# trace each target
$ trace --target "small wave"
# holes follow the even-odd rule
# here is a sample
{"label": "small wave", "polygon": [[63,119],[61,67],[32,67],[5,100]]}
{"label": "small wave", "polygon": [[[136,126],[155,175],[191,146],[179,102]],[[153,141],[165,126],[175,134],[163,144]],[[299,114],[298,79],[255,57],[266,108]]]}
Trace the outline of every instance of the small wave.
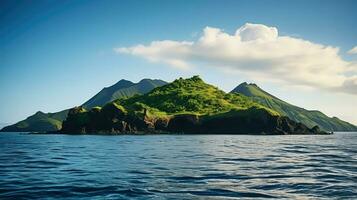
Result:
{"label": "small wave", "polygon": [[152,190],[150,191],[158,193],[162,193],[189,194],[196,196],[215,197],[225,197],[240,198],[244,197],[249,198],[277,198],[277,197],[267,194],[255,192],[241,192],[224,189],[209,189],[205,190],[190,190],[172,191]]}
{"label": "small wave", "polygon": [[[0,199],[45,199],[49,197],[55,200],[68,198],[79,199],[233,199],[245,198],[250,199],[274,198],[297,199],[354,199],[357,195],[357,190],[355,186],[357,181],[356,158],[357,134],[351,134],[347,137],[342,137],[338,134],[332,135],[332,139],[317,141],[305,136],[283,137],[285,136],[264,137],[263,144],[261,137],[229,135],[221,136],[159,135],[143,137],[138,136],[108,137],[49,135],[38,135],[32,138],[30,143],[26,143],[28,135],[19,135],[16,141],[4,134],[0,134],[0,139],[9,145],[0,146]],[[62,145],[48,143],[51,141],[58,141]]]}
{"label": "small wave", "polygon": [[200,191],[191,191],[190,193],[195,195],[206,196],[213,196],[232,197],[242,197],[259,198],[277,198],[274,196],[262,193],[248,192],[240,192],[222,189],[208,189],[210,190]]}
{"label": "small wave", "polygon": [[127,171],[128,173],[133,174],[138,174],[145,175],[150,174],[152,173],[147,171],[141,170],[131,170]]}
{"label": "small wave", "polygon": [[238,162],[254,162],[258,161],[258,159],[248,158],[216,158],[217,161],[223,161]]}
{"label": "small wave", "polygon": [[205,174],[201,176],[174,176],[167,178],[169,179],[180,182],[186,182],[190,183],[199,182],[203,182],[214,179],[223,180],[227,180],[232,179],[241,180],[248,179],[251,177],[244,175],[232,175],[221,173],[215,173],[217,174],[211,173],[213,174]]}

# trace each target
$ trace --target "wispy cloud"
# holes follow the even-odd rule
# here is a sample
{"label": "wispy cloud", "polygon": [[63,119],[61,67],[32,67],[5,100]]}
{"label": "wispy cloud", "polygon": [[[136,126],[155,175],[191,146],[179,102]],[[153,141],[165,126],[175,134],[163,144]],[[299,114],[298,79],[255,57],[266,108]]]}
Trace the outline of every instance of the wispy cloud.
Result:
{"label": "wispy cloud", "polygon": [[124,47],[116,48],[115,51],[119,53],[124,53],[142,57],[152,62],[161,62],[177,68],[187,70],[193,67],[211,66],[226,70],[245,74],[254,79],[260,78],[265,80],[276,81],[295,86],[309,87],[349,93],[357,94],[357,66],[355,63],[342,59],[339,54],[339,48],[315,43],[309,41],[288,36],[280,36],[276,27],[271,27],[260,24],[253,24],[247,23],[241,27],[233,34],[227,33],[220,29],[211,27],[206,27],[203,31],[203,35],[195,42],[165,40],[163,41],[154,41],[147,45],[140,44],[130,47]]}
{"label": "wispy cloud", "polygon": [[354,47],[347,52],[350,54],[357,54],[357,46]]}

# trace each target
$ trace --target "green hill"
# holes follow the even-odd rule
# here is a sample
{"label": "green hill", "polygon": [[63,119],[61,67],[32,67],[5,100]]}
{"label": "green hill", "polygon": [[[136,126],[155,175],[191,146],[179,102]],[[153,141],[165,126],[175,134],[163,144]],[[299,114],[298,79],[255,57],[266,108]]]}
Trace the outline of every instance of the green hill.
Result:
{"label": "green hill", "polygon": [[28,131],[55,131],[61,129],[62,125],[62,121],[67,117],[68,110],[64,110],[56,113],[44,113],[40,111],[39,111],[33,115],[13,125],[8,126],[4,127],[1,131],[7,132]]}
{"label": "green hill", "polygon": [[[167,85],[153,89],[151,92],[144,95],[136,95],[129,99],[118,99],[114,102],[123,106],[131,111],[132,111],[140,107],[145,107],[149,110],[158,110],[168,115],[175,114],[190,113],[200,115],[212,114],[224,112],[234,109],[246,109],[253,106],[262,107],[261,105],[252,101],[248,98],[242,95],[236,94],[228,94],[214,86],[205,83],[202,79],[197,76],[195,76],[189,79],[178,79]],[[275,113],[275,112],[269,109],[270,112]]]}
{"label": "green hill", "polygon": [[312,111],[301,108],[290,104],[266,92],[259,87],[255,84],[242,83],[230,92],[242,94],[249,97],[254,100],[254,101],[272,109],[276,111],[282,115],[287,116],[293,120],[300,122],[308,126],[308,127],[312,127],[317,125],[324,130],[329,131],[356,131],[357,127],[347,122],[341,120],[335,117],[331,118],[319,111]]}
{"label": "green hill", "polygon": [[77,107],[70,110],[68,117],[63,123],[62,133],[109,133],[113,134],[120,133],[154,132],[195,133],[218,133],[241,134],[247,133],[252,134],[285,134],[300,133],[298,134],[320,133],[317,126],[310,130],[304,125],[293,121],[286,117],[281,117],[279,113],[258,103],[243,95],[232,93],[226,93],[214,86],[207,84],[197,76],[187,79],[178,79],[171,83],[154,89],[149,93],[142,95],[136,95],[130,98],[121,98],[107,104],[102,108],[98,107],[88,110],[82,107]]}
{"label": "green hill", "polygon": [[[132,96],[136,94],[144,94],[150,91],[156,87],[161,86],[168,83],[164,82],[166,81],[158,80],[144,79],[137,83],[134,83],[123,79],[119,81],[115,84],[109,87],[103,89],[93,97],[83,104],[82,106],[88,109],[97,106],[102,106],[109,102],[114,100],[117,98],[127,98]],[[44,113],[40,111],[31,116],[24,120],[12,125],[4,127],[1,131],[6,132],[11,132],[32,131],[37,132],[52,131],[61,130],[63,120],[66,119],[69,109],[67,109],[62,111],[53,113]]]}

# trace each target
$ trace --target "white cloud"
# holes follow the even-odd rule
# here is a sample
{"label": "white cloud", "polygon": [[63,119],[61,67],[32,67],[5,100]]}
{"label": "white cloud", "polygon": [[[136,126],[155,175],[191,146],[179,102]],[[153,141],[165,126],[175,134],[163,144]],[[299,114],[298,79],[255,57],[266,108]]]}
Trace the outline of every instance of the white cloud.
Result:
{"label": "white cloud", "polygon": [[305,40],[287,36],[279,36],[278,29],[274,27],[270,27],[260,24],[253,24],[247,23],[238,29],[234,35],[229,34],[218,28],[206,27],[203,31],[202,36],[195,42],[164,40],[166,41],[154,41],[147,45],[138,45],[130,47],[116,48],[115,52],[129,54],[142,57],[152,62],[161,62],[180,69],[189,69],[193,67],[211,66],[248,75],[253,79],[261,79],[275,81],[295,86],[318,88],[357,94],[357,66],[355,63],[343,60],[339,55],[339,48],[335,47],[318,44]]}
{"label": "white cloud", "polygon": [[354,47],[347,52],[350,54],[357,54],[357,46]]}
{"label": "white cloud", "polygon": [[256,40],[267,41],[271,41],[276,40],[278,36],[278,32],[277,28],[273,27],[268,27],[263,25],[257,24],[250,24],[248,23],[241,27],[237,30],[235,35],[238,37],[240,37],[241,41],[249,41]]}
{"label": "white cloud", "polygon": [[115,51],[119,53],[125,53],[144,57],[151,62],[162,62],[178,68],[187,70],[190,66],[185,60],[184,56],[190,49],[186,47],[192,46],[193,42],[179,42],[166,40],[164,41],[153,41],[149,46],[139,45],[133,47],[125,48],[116,48]]}

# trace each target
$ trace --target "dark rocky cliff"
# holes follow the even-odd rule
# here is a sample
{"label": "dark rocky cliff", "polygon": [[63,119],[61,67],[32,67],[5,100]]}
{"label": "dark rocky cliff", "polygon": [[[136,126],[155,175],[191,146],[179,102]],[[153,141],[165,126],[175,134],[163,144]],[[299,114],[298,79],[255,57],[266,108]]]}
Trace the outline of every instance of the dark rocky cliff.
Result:
{"label": "dark rocky cliff", "polygon": [[[237,111],[232,111],[220,115],[208,116],[201,116],[193,114],[180,114],[165,118],[154,118],[150,117],[145,113],[141,116],[130,115],[124,111],[121,107],[114,104],[109,104],[101,110],[95,108],[88,112],[81,107],[77,107],[70,110],[68,117],[64,122],[61,132],[73,134],[85,133],[92,134],[90,133],[123,134],[152,133],[169,133],[192,134],[276,134],[280,135],[285,134],[326,134],[324,131],[320,131],[318,127],[310,128],[302,124],[291,120],[287,117],[275,116],[271,114],[263,109],[251,108],[247,110]],[[252,111],[256,114],[251,115]]]}

